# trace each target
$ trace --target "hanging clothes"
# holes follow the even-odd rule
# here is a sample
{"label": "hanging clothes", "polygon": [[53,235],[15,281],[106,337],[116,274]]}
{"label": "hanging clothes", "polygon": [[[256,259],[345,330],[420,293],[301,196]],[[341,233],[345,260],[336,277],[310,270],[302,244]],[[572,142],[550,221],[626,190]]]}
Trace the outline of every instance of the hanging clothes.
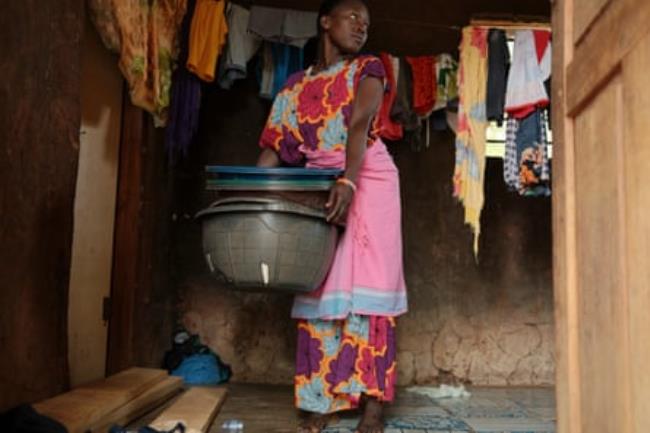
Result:
{"label": "hanging clothes", "polygon": [[247,64],[253,57],[259,49],[262,41],[247,31],[250,14],[249,10],[235,3],[230,2],[228,6],[227,15],[228,32],[227,39],[227,46],[219,68],[219,84],[222,89],[230,89],[235,80],[245,79],[247,75]]}
{"label": "hanging clothes", "polygon": [[382,129],[380,136],[389,140],[400,140],[403,136],[403,132],[402,125],[392,119],[390,113],[397,95],[397,84],[393,57],[386,53],[381,53],[380,58],[384,66],[386,72],[387,90],[384,94],[384,96],[379,115],[381,119]]}
{"label": "hanging clothes", "polygon": [[399,58],[399,73],[397,79],[397,91],[396,98],[390,113],[390,118],[402,125],[403,135],[403,139],[413,150],[418,150],[422,147],[421,140],[421,132],[422,126],[417,114],[413,110],[413,80],[411,66],[404,58]]}
{"label": "hanging clothes", "polygon": [[546,127],[545,114],[543,110],[537,109],[527,117],[521,120],[518,126],[516,137],[517,157],[519,165],[519,194],[525,196],[547,196],[551,193],[548,181],[550,176],[549,164],[547,152]]}
{"label": "hanging clothes", "polygon": [[550,32],[535,30],[518,30],[515,35],[512,63],[507,83],[505,109],[508,115],[518,119],[522,119],[534,111],[538,107],[542,108],[549,105],[550,99],[543,83],[551,76],[551,55]]}
{"label": "hanging clothes", "polygon": [[416,114],[413,110],[413,83],[411,67],[405,59],[399,57],[399,73],[397,80],[396,98],[390,112],[390,117],[403,126],[403,130],[411,132],[417,130],[419,126],[419,121]]}
{"label": "hanging clothes", "polygon": [[463,29],[460,48],[459,85],[459,96],[458,121],[456,143],[456,158],[453,178],[454,190],[454,196],[463,203],[465,210],[465,223],[469,224],[474,234],[474,242],[473,249],[475,256],[478,256],[478,241],[480,233],[480,216],[484,201],[484,183],[486,135],[487,120],[485,114],[487,71],[487,29],[468,26]]}
{"label": "hanging clothes", "polygon": [[180,35],[180,45],[179,64],[173,74],[168,123],[165,132],[165,145],[171,165],[178,159],[187,156],[189,148],[198,129],[202,89],[200,80],[197,76],[189,72],[185,66],[188,55],[188,47],[191,23],[197,0],[188,0],[187,12],[183,20]]}
{"label": "hanging clothes", "polygon": [[398,57],[390,55],[391,65],[391,66],[393,70],[394,80],[396,84],[399,78],[400,64],[400,60]]}
{"label": "hanging clothes", "polygon": [[437,90],[435,60],[434,56],[420,56],[418,57],[406,57],[407,62],[410,64],[413,76],[413,110],[422,118],[428,117],[433,109],[435,104]]}
{"label": "hanging clothes", "polygon": [[435,59],[435,74],[437,78],[435,103],[433,110],[435,111],[447,108],[450,102],[458,98],[457,73],[458,75],[458,63],[450,54],[440,54]]}
{"label": "hanging clothes", "polygon": [[447,111],[454,107],[454,103],[457,102],[458,94],[457,79],[458,67],[458,63],[450,54],[441,54],[436,57],[435,62],[436,75],[437,79],[435,104],[430,119],[431,128],[435,131],[444,131],[449,128],[448,115]]}
{"label": "hanging clothes", "polygon": [[298,47],[302,49],[309,39],[316,36],[318,32],[317,22],[318,14],[314,12],[300,11],[296,10],[275,8],[253,5],[250,12],[250,16],[248,24],[248,31],[267,41],[281,43]]}
{"label": "hanging clothes", "polygon": [[120,37],[120,24],[117,20],[113,4],[113,0],[88,0],[88,10],[89,16],[95,27],[103,43],[107,49],[115,53],[120,53],[121,48]]}
{"label": "hanging clothes", "polygon": [[265,99],[273,99],[274,97],[273,89],[274,77],[274,67],[272,46],[271,43],[264,43],[262,50],[260,64],[259,62],[260,70],[258,76],[260,87],[259,96]]}
{"label": "hanging clothes", "polygon": [[273,42],[272,47],[274,66],[273,95],[274,97],[282,88],[290,75],[303,70],[303,53],[302,48]]}
{"label": "hanging clothes", "polygon": [[166,147],[170,162],[173,163],[179,158],[183,158],[187,156],[191,144],[198,130],[201,101],[202,91],[200,79],[183,67],[179,67],[174,72],[173,79],[171,103],[169,114],[169,119],[165,134],[165,139]]}
{"label": "hanging clothes", "polygon": [[290,75],[303,69],[303,50],[300,48],[280,43],[265,42],[263,50],[261,78],[260,83],[260,96],[267,99],[273,99],[285,84]]}
{"label": "hanging clothes", "polygon": [[[418,115],[418,121],[417,136],[411,137],[411,148],[416,151],[420,151],[423,145],[428,149],[430,141],[430,129],[429,118],[433,110],[435,104],[437,91],[437,84],[435,62],[435,57],[431,56],[421,56],[419,57],[407,57],[406,60],[410,64],[412,73],[413,92],[412,103],[413,111]],[[423,140],[422,135],[422,131],[425,136]]]}
{"label": "hanging clothes", "polygon": [[510,57],[505,30],[497,29],[490,29],[488,33],[488,75],[486,101],[486,111],[487,119],[491,121],[497,121],[499,125],[503,124],[507,81],[510,61]]}
{"label": "hanging clothes", "polygon": [[103,41],[109,49],[120,51],[119,67],[129,86],[130,97],[133,104],[153,114],[156,126],[164,126],[169,105],[173,65],[178,53],[177,44],[177,35],[186,10],[186,0],[160,0],[153,2],[106,0],[88,0],[90,14]]}
{"label": "hanging clothes", "polygon": [[517,132],[519,124],[518,120],[512,117],[509,117],[506,122],[506,130],[505,147],[503,167],[504,167],[504,180],[509,190],[514,191],[519,191],[520,186],[519,179],[519,168],[517,154]]}
{"label": "hanging clothes", "polygon": [[543,109],[537,109],[521,121],[510,117],[507,122],[506,139],[506,151],[504,159],[504,179],[509,189],[517,192],[523,196],[547,196],[551,195],[550,182],[550,165],[547,148],[548,144],[546,129],[548,125],[547,111]]}
{"label": "hanging clothes", "polygon": [[225,44],[228,30],[228,25],[224,13],[226,0],[197,0],[197,2],[192,20],[190,34],[188,59],[186,63],[187,69],[195,74],[202,80],[208,82],[214,81],[217,61]]}

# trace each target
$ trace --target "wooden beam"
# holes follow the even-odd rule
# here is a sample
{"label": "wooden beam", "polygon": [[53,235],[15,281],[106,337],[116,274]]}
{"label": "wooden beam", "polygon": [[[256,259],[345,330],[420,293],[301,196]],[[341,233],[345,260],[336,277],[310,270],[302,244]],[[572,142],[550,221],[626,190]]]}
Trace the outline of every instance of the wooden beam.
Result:
{"label": "wooden beam", "polygon": [[553,51],[552,105],[554,142],[554,161],[552,209],[553,245],[553,280],[555,317],[556,391],[557,433],[580,433],[581,417],[579,376],[580,372],[578,345],[578,314],[576,233],[575,160],[573,121],[567,114],[567,82],[566,65],[570,63],[573,57],[573,0],[563,0],[553,3],[553,30],[555,37]]}
{"label": "wooden beam", "polygon": [[546,21],[530,21],[500,20],[478,19],[472,19],[469,24],[476,27],[497,28],[507,30],[529,30],[533,29],[544,30],[551,30],[551,23]]}

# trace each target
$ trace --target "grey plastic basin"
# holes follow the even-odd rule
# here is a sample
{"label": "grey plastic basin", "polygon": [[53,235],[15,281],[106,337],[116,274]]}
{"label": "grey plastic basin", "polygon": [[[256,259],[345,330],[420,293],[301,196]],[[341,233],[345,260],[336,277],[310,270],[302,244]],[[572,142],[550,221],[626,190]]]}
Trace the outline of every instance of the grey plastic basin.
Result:
{"label": "grey plastic basin", "polygon": [[332,263],[338,237],[338,228],[326,222],[324,212],[281,199],[242,197],[231,197],[216,202],[196,215],[202,224],[203,250],[208,266],[213,273],[222,274],[231,285],[236,289],[303,293],[315,290],[322,284]]}

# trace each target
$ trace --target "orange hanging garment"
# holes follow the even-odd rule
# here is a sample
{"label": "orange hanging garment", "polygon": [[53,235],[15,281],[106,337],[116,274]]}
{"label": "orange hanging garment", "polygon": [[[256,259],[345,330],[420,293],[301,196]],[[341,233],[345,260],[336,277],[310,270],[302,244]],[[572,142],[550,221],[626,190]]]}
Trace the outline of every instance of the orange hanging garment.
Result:
{"label": "orange hanging garment", "polygon": [[225,15],[225,0],[197,0],[196,6],[191,25],[189,45],[189,53],[186,67],[192,72],[204,81],[209,82],[213,81],[215,77],[215,71],[218,58],[222,51],[225,43],[228,30],[228,27]]}

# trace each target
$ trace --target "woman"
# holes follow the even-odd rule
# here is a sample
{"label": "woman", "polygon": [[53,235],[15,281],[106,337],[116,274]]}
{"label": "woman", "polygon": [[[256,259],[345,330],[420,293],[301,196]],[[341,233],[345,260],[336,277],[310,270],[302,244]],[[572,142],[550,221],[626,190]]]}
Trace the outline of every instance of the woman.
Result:
{"label": "woman", "polygon": [[296,296],[291,317],[298,319],[297,364],[295,382],[295,401],[298,408],[312,414],[300,425],[299,432],[317,433],[324,429],[332,413],[362,407],[364,412],[357,428],[358,433],[383,433],[383,403],[393,400],[396,373],[395,356],[395,317],[406,312],[406,292],[403,275],[398,171],[379,136],[381,128],[377,115],[383,98],[385,72],[379,58],[367,55],[357,55],[367,40],[370,13],[362,0],[325,0],[318,13],[319,49],[316,63],[304,71],[292,75],[276,98],[260,140],[262,150],[257,166],[300,165],[316,168],[342,168],[344,173],[331,190],[327,207],[328,221],[345,223],[346,228],[339,242],[332,267],[322,287],[313,294]]}

